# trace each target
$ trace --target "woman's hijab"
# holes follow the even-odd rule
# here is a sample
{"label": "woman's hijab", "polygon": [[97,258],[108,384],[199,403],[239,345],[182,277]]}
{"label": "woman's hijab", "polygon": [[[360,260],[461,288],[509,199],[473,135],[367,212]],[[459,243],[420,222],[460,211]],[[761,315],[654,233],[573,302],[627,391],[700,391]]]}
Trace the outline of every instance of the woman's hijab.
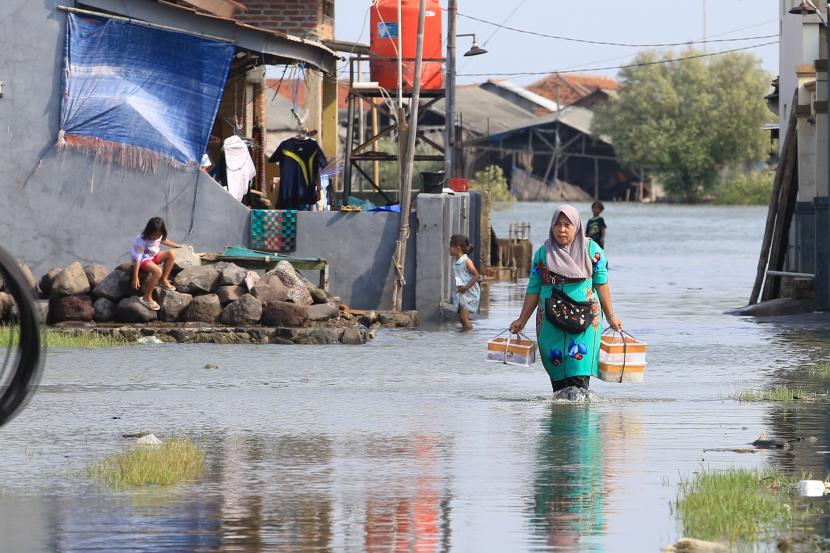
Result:
{"label": "woman's hijab", "polygon": [[[566,278],[573,279],[584,279],[592,277],[593,271],[593,264],[588,254],[585,241],[585,234],[578,210],[572,206],[562,204],[554,212],[549,232],[549,237],[545,244],[547,255],[547,269]],[[558,243],[554,236],[554,226],[560,215],[564,214],[575,227],[575,235],[571,243],[563,246]]]}

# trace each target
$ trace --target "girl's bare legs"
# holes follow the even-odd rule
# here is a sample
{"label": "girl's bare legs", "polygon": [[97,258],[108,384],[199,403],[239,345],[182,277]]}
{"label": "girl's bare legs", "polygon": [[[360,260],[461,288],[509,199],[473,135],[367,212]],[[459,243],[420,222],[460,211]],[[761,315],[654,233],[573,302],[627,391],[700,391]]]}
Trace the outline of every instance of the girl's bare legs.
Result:
{"label": "girl's bare legs", "polygon": [[165,250],[158,254],[159,259],[163,264],[164,268],[160,278],[161,284],[169,284],[169,278],[175,265],[176,257],[176,250]]}
{"label": "girl's bare legs", "polygon": [[467,331],[468,330],[472,330],[473,327],[470,320],[470,314],[468,310],[462,307],[459,307],[458,314],[458,318],[463,330]]}
{"label": "girl's bare legs", "polygon": [[151,294],[162,276],[162,268],[153,262],[151,261],[145,264],[143,270],[148,273],[147,279],[144,284],[145,293],[143,297],[148,303],[154,301]]}

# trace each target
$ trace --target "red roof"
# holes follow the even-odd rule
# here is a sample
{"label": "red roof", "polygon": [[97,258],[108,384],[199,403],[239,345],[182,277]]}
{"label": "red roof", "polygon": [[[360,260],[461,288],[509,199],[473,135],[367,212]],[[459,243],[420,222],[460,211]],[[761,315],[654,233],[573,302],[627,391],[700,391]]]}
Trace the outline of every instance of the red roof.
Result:
{"label": "red roof", "polygon": [[570,105],[591,94],[598,90],[607,90],[616,91],[621,87],[620,83],[612,78],[596,75],[558,74],[552,74],[526,87],[531,91],[554,101],[558,100],[563,105]]}

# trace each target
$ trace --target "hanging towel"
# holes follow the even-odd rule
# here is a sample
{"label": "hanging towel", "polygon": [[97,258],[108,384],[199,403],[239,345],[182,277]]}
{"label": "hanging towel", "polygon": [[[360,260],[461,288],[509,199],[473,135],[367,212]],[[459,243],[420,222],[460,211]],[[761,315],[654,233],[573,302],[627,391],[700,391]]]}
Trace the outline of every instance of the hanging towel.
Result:
{"label": "hanging towel", "polygon": [[256,170],[247,147],[243,140],[238,136],[234,135],[224,140],[223,148],[225,155],[228,191],[240,202],[248,191],[248,187],[250,180],[256,176]]}

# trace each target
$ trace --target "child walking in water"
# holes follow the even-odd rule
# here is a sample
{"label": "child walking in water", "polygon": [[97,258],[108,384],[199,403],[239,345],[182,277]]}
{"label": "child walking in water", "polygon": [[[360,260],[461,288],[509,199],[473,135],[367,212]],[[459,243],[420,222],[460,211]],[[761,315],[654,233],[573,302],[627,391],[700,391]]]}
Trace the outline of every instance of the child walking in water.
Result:
{"label": "child walking in water", "polygon": [[593,217],[586,223],[586,236],[591,239],[602,248],[606,248],[604,244],[607,226],[602,215],[604,208],[604,204],[599,201],[595,201],[591,206]]}
{"label": "child walking in water", "polygon": [[449,253],[455,260],[453,264],[453,277],[456,290],[456,302],[458,309],[458,319],[464,331],[473,329],[470,319],[470,313],[477,313],[479,309],[480,297],[480,282],[481,277],[473,262],[468,256],[474,250],[465,235],[453,235],[450,240]]}
{"label": "child walking in water", "polygon": [[180,248],[181,246],[167,239],[168,233],[163,219],[155,216],[148,221],[143,232],[136,237],[131,250],[131,255],[133,263],[132,286],[137,290],[141,288],[139,275],[141,270],[149,273],[146,284],[146,293],[138,300],[147,308],[156,311],[160,309],[159,305],[152,297],[152,293],[156,285],[160,284],[166,290],[175,290],[174,286],[169,282],[170,275],[175,264],[176,256],[175,250],[159,251],[162,244],[171,248]]}

